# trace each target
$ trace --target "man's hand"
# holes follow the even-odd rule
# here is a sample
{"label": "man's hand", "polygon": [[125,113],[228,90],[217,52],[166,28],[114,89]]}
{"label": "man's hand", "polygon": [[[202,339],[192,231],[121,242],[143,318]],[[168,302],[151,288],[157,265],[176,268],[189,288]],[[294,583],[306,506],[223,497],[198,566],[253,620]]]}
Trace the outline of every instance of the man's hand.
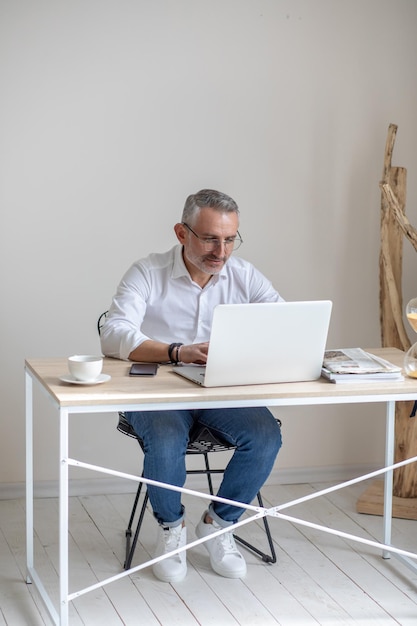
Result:
{"label": "man's hand", "polygon": [[203,343],[186,345],[182,345],[180,349],[180,358],[181,362],[186,363],[193,363],[203,365],[206,363],[209,344],[209,342],[205,342]]}

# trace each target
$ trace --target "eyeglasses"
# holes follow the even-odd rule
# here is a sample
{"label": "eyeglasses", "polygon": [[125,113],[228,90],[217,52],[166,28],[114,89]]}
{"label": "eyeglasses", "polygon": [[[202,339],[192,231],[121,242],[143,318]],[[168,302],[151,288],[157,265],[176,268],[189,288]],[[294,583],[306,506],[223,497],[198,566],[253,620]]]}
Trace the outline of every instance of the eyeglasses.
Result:
{"label": "eyeglasses", "polygon": [[228,251],[233,250],[237,250],[243,242],[241,237],[239,231],[237,231],[237,236],[229,237],[223,240],[212,236],[203,237],[199,235],[187,224],[183,222],[182,224],[201,242],[201,244],[206,251],[210,251],[217,248],[223,244]]}

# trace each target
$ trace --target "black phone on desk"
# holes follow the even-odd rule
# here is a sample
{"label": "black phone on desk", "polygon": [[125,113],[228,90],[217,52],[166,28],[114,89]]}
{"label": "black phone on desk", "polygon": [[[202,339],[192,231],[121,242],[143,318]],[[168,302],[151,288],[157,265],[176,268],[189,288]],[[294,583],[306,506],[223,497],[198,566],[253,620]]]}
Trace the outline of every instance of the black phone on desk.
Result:
{"label": "black phone on desk", "polygon": [[133,363],[129,371],[129,376],[152,376],[156,375],[159,365],[158,363]]}

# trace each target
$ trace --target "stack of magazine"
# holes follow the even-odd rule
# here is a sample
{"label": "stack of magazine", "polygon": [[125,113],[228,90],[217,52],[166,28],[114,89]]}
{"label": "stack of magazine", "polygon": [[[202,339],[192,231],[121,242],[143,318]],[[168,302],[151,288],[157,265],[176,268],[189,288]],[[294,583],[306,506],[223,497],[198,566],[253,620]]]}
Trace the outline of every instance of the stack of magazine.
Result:
{"label": "stack of magazine", "polygon": [[329,350],[325,352],[323,361],[322,376],[335,383],[342,382],[366,382],[386,380],[387,381],[402,381],[403,377],[401,368],[381,358],[366,352],[360,348]]}

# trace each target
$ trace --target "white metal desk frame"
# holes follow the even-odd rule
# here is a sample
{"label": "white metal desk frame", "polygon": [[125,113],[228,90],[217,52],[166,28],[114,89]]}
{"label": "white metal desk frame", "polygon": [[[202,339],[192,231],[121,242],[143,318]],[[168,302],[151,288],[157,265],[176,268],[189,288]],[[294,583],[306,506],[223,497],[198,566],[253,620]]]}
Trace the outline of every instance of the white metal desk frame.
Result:
{"label": "white metal desk frame", "polygon": [[[253,515],[237,523],[235,528],[267,515],[281,518],[294,523],[312,527],[325,532],[382,549],[384,558],[388,558],[393,553],[412,569],[417,572],[417,566],[413,561],[417,558],[417,554],[391,546],[393,469],[417,461],[417,456],[394,465],[395,394],[373,394],[370,390],[368,395],[328,397],[278,398],[268,401],[268,406],[299,406],[329,404],[370,403],[381,402],[386,403],[386,412],[385,467],[379,470],[304,497],[268,509],[235,502],[233,504],[252,511]],[[67,626],[69,602],[78,597],[150,565],[161,559],[154,559],[104,580],[96,584],[69,594],[68,533],[69,529],[68,516],[69,505],[68,470],[69,466],[76,466],[136,481],[159,484],[135,475],[128,474],[84,463],[68,457],[69,431],[69,415],[79,413],[100,413],[133,410],[183,409],[188,407],[183,402],[157,403],[142,403],[113,406],[108,404],[89,406],[62,407],[55,403],[59,414],[59,457],[60,461],[59,480],[59,574],[60,604],[58,612],[50,598],[34,565],[33,469],[33,381],[39,382],[26,367],[25,372],[26,394],[26,531],[27,553],[27,583],[33,582],[38,590],[54,623]],[[323,526],[311,523],[282,513],[284,509],[381,474],[385,474],[384,493],[383,543],[372,541]],[[193,408],[212,408],[264,406],[266,400],[260,400],[256,403],[253,398],[247,401],[236,400],[218,402],[209,400],[193,402]],[[183,488],[168,486],[169,488],[206,499],[228,502],[224,499]],[[417,392],[399,395],[398,400],[416,400]],[[204,542],[206,538],[189,543],[183,548],[171,553],[179,552]],[[230,527],[217,533],[227,532]]]}

